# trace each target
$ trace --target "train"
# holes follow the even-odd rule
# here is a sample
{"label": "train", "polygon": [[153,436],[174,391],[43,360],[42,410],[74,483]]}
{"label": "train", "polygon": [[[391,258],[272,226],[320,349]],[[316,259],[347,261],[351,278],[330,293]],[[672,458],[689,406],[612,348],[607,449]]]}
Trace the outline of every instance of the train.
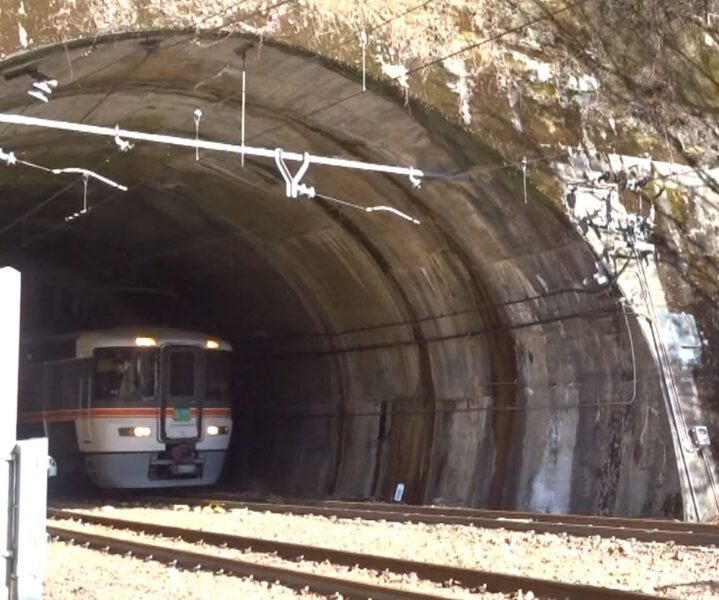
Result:
{"label": "train", "polygon": [[156,488],[213,485],[221,475],[232,430],[232,346],[228,342],[196,332],[164,328],[124,327],[25,340],[21,344],[21,355],[18,409],[18,438],[48,436],[50,453],[57,465],[57,481],[72,485],[89,480],[101,488]]}

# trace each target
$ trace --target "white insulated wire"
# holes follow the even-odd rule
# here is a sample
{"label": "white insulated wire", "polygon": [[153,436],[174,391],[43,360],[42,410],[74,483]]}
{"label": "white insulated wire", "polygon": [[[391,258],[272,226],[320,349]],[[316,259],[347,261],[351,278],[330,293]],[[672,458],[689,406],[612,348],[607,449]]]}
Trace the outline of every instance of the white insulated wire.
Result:
{"label": "white insulated wire", "polygon": [[72,167],[56,169],[51,170],[52,173],[57,175],[64,174],[78,174],[95,179],[109,186],[119,189],[123,191],[128,191],[127,187],[105,177],[93,171],[82,168]]}
{"label": "white insulated wire", "polygon": [[381,205],[376,206],[366,207],[364,210],[367,212],[389,212],[409,221],[419,226],[420,221],[401,211],[395,208],[387,206]]}
{"label": "white insulated wire", "polygon": [[123,191],[128,191],[127,187],[97,173],[83,168],[71,167],[52,169],[35,163],[17,158],[13,152],[4,152],[0,147],[0,161],[5,162],[8,166],[12,166],[19,164],[39,170],[57,175],[68,174],[79,174],[86,178],[90,177],[99,181],[109,186],[114,187]]}
{"label": "white insulated wire", "polygon": [[417,225],[420,225],[420,221],[405,213],[395,208],[387,206],[381,205],[366,207],[330,196],[324,194],[316,193],[316,197],[335,203],[368,213],[377,212],[388,212],[396,215]]}

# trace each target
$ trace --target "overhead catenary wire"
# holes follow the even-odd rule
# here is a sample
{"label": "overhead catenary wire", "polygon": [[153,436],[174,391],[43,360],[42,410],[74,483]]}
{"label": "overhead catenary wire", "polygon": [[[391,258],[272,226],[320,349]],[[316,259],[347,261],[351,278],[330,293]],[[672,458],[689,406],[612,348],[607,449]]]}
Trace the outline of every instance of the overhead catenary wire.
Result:
{"label": "overhead catenary wire", "polygon": [[407,75],[414,74],[432,66],[439,64],[451,58],[454,58],[475,49],[496,41],[514,33],[518,33],[526,28],[536,24],[553,18],[560,14],[596,0],[577,0],[577,1],[566,5],[562,7],[527,20],[516,26],[501,31],[494,35],[463,47],[458,50],[426,62],[419,65],[408,70]]}
{"label": "overhead catenary wire", "polygon": [[267,6],[263,3],[253,11],[246,14],[242,14],[235,18],[223,22],[218,25],[206,30],[199,30],[200,25],[224,12],[242,6],[250,0],[240,0],[240,1],[200,21],[195,27],[198,31],[195,36],[188,40],[179,40],[163,48],[164,49],[170,48],[195,41],[212,33],[218,32],[227,27],[237,23],[242,20],[248,19],[259,15],[268,16],[272,11],[285,5],[298,2],[295,0],[279,0],[274,4]]}
{"label": "overhead catenary wire", "polygon": [[[117,189],[124,192],[128,190],[127,187],[97,173],[88,169],[76,167],[55,168],[55,169],[17,158],[14,152],[4,152],[0,147],[0,161],[5,162],[7,166],[12,166],[21,165],[47,173],[55,175],[74,174],[78,174],[82,176],[82,180],[84,184],[84,207],[83,212],[73,215],[73,219],[80,214],[84,214],[88,212],[87,207],[87,184],[88,178],[92,178]],[[5,226],[0,231],[1,236],[16,225],[22,222],[63,194],[75,185],[78,181],[73,181],[48,197]]]}
{"label": "overhead catenary wire", "polygon": [[[365,30],[360,31],[360,47],[365,50],[369,40],[369,36],[386,26],[395,21],[405,17],[437,1],[435,0],[426,0],[396,15],[392,16],[377,24]],[[351,39],[356,32],[352,31],[343,35],[327,49],[322,52],[327,55],[334,50],[342,49],[346,47],[346,42]],[[222,100],[223,103],[236,97],[236,94]],[[366,83],[366,79],[363,82],[363,92]],[[365,70],[364,75],[367,75]]]}
{"label": "overhead catenary wire", "polygon": [[[639,383],[637,359],[629,315],[635,316],[624,308],[620,311],[623,315],[627,329],[629,349],[632,366],[631,392],[627,400],[609,400],[605,402],[579,402],[570,404],[548,403],[532,405],[488,405],[429,409],[423,408],[392,411],[392,415],[399,414],[414,415],[443,413],[500,412],[504,411],[521,412],[539,410],[578,410],[586,408],[609,408],[626,407],[634,404],[639,396]],[[567,318],[609,318],[617,312],[611,311],[577,313],[512,325],[507,329],[514,329],[563,320]],[[484,387],[512,386],[519,390],[533,390],[536,386],[522,386],[518,380],[497,382],[492,381],[480,384]],[[488,333],[496,328],[489,327],[462,335],[446,336],[422,341],[435,341],[441,339],[454,339]],[[321,413],[319,414],[289,414],[280,416],[294,418],[332,418],[340,416],[335,413]],[[364,417],[381,416],[380,411],[349,412],[343,415],[349,417]],[[582,382],[569,382],[558,386],[554,384],[550,388],[578,388]],[[367,347],[342,349],[338,352],[365,351]],[[306,356],[307,353],[277,355],[283,359],[294,356]],[[244,359],[250,362],[257,360],[266,360],[268,355]],[[653,378],[648,381],[657,382],[659,378]],[[417,340],[406,344],[420,343]],[[385,347],[388,345],[377,345],[377,347]]]}
{"label": "overhead catenary wire", "polygon": [[[520,30],[532,24],[554,16],[590,0],[582,0],[556,10],[551,13],[539,16],[516,27],[504,31],[491,38],[486,39],[445,56],[445,58],[463,53],[490,41]],[[368,30],[370,34],[397,19],[401,18],[432,3],[435,0],[428,0],[389,18]],[[472,175],[438,173],[428,172],[425,176],[435,179],[451,179],[455,180],[472,179]],[[245,0],[230,7],[225,8],[218,12],[203,19],[201,23],[244,4],[249,0]],[[212,29],[214,30],[221,29],[242,18],[249,18],[259,11],[247,15],[243,15],[234,21],[226,21]],[[277,3],[260,11],[266,13],[293,0],[285,0]],[[436,59],[412,69],[411,72],[416,72],[440,61],[443,59]],[[539,157],[527,160],[528,164],[551,159],[546,157]],[[318,113],[329,108],[329,105],[307,113],[304,117]],[[515,164],[499,165],[492,170],[515,168]],[[180,44],[186,43],[191,40],[180,40],[161,49],[167,49]],[[252,136],[251,140],[275,129],[271,128]],[[195,39],[200,35],[207,35],[209,31],[199,32]],[[341,99],[337,102],[349,100],[352,96]]]}
{"label": "overhead catenary wire", "polygon": [[[265,158],[274,158],[287,184],[287,196],[296,198],[299,192],[314,198],[315,190],[299,182],[310,164],[321,165],[407,176],[413,185],[418,186],[424,171],[413,167],[402,167],[331,157],[315,156],[306,152],[302,154],[284,151],[278,148],[272,149],[199,140],[199,124],[203,113],[197,108],[194,115],[195,121],[195,139],[147,133],[120,129],[118,125],[113,128],[9,114],[0,114],[0,122],[17,125],[42,127],[109,137],[116,141],[123,138],[186,147],[194,147],[198,161],[200,148]],[[126,192],[128,188],[88,169],[74,167],[58,169],[41,168],[57,175],[68,173],[82,174],[86,181],[90,177]],[[391,206],[379,205],[364,207],[351,205],[365,212],[387,212],[419,225],[419,220]],[[294,175],[290,174],[285,164],[285,160],[303,161],[299,171]],[[2,154],[9,165],[18,163],[15,154]],[[30,213],[26,213],[3,230],[0,234],[26,218]],[[32,209],[37,210],[58,196],[54,196]],[[79,213],[73,213],[68,219],[72,220],[80,214],[86,214],[86,209]],[[323,196],[327,201],[342,202],[330,196]]]}
{"label": "overhead catenary wire", "polygon": [[[719,165],[711,166],[707,165],[697,167],[662,175],[662,174],[657,175],[644,180],[644,186],[645,186],[658,181],[663,181],[697,173],[701,175],[705,175],[714,179],[714,175],[710,172],[719,169]],[[716,183],[719,183],[718,179]]]}
{"label": "overhead catenary wire", "polygon": [[81,181],[79,180],[75,180],[62,187],[61,189],[55,192],[47,198],[34,206],[25,213],[12,221],[7,225],[0,229],[0,235],[4,234],[20,223],[21,223],[47,205],[76,185]]}
{"label": "overhead catenary wire", "polygon": [[72,174],[77,174],[97,180],[109,186],[125,191],[127,191],[127,187],[114,181],[91,170],[78,167],[50,168],[28,161],[17,158],[13,152],[5,153],[0,147],[0,161],[4,162],[9,166],[22,165],[55,175]]}
{"label": "overhead catenary wire", "polygon": [[124,191],[128,190],[127,186],[120,184],[89,169],[73,167],[66,168],[52,169],[51,172],[56,175],[65,174],[79,174],[86,178],[91,178],[99,181],[111,187]]}
{"label": "overhead catenary wire", "polygon": [[[281,335],[262,338],[263,341],[279,341],[335,338],[373,331],[418,325],[475,314],[480,314],[488,309],[496,309],[507,308],[518,305],[541,301],[561,295],[575,294],[596,295],[612,292],[619,278],[626,270],[633,259],[629,257],[611,279],[599,286],[582,288],[570,286],[522,298],[513,298],[506,301],[477,303],[471,308],[435,315],[382,323],[361,327],[350,328],[337,331],[320,333]],[[225,242],[228,238],[222,238],[218,240],[213,240],[209,243]],[[193,244],[190,248],[196,248]]]}
{"label": "overhead catenary wire", "polygon": [[[493,36],[484,39],[439,58],[427,62],[408,70],[405,75],[400,75],[390,78],[389,82],[396,81],[405,76],[413,74],[452,58],[522,30],[532,25],[554,17],[562,13],[587,3],[593,0],[578,0],[573,3],[528,20],[517,26],[502,31]],[[300,119],[308,118],[335,107],[362,94],[365,90],[361,89],[359,91],[307,112],[301,115]],[[459,173],[451,174],[429,171],[425,171],[424,176],[428,179],[435,179],[459,181],[464,180],[470,181],[476,178],[474,174]],[[566,156],[566,151],[560,154],[552,156],[525,157],[521,166],[526,170],[529,165],[553,160]],[[428,5],[435,0],[430,0],[419,4],[411,9],[388,19],[368,31],[371,33],[395,20]],[[481,172],[488,173],[517,168],[517,165],[509,163],[485,168],[481,166],[474,168]],[[283,128],[285,124],[281,123],[270,127],[249,137],[248,141],[256,139]]]}
{"label": "overhead catenary wire", "polygon": [[[506,29],[491,37],[469,45],[451,53],[424,63],[409,70],[409,74],[415,73],[448,59],[462,54],[510,34],[518,32],[531,25],[552,18],[561,13],[583,4],[592,0],[578,0],[578,1],[545,14],[539,15],[512,28]],[[261,7],[252,12],[221,23],[208,30],[199,31],[196,35],[189,39],[183,39],[163,47],[160,49],[164,50],[196,40],[213,32],[218,31],[243,19],[251,18],[259,14],[268,14],[275,9],[297,0],[281,0],[268,7]],[[366,33],[371,34],[394,21],[404,17],[433,3],[436,0],[426,0],[396,15],[390,17],[368,29]],[[243,0],[203,18],[195,27],[199,28],[202,24],[222,14],[246,4],[249,0]],[[328,109],[357,95],[353,94],[331,104],[309,112],[302,117],[311,116]],[[281,124],[252,136],[251,140],[285,125]],[[450,178],[446,174],[432,173],[427,176],[434,178]],[[495,170],[515,168],[514,164],[498,165]],[[533,163],[550,159],[541,156],[527,161]],[[396,80],[400,76],[389,79],[391,81]],[[459,175],[460,180],[463,175]]]}
{"label": "overhead catenary wire", "polygon": [[[409,69],[404,73],[391,77],[387,81],[394,82],[441,63],[448,59],[461,55],[512,34],[517,33],[530,26],[553,18],[562,13],[595,0],[578,0],[548,13],[546,13],[532,18],[514,27],[503,30],[492,36],[483,39],[440,57],[432,59],[415,67]],[[363,94],[363,90],[359,89],[358,91],[300,115],[300,119],[316,115],[357,97]],[[286,126],[282,123],[266,129],[252,136],[251,140]]]}
{"label": "overhead catenary wire", "polygon": [[[241,0],[204,18],[203,18],[194,26],[197,31],[193,36],[176,41],[160,48],[162,50],[167,50],[178,46],[196,41],[213,33],[221,30],[242,20],[249,19],[259,15],[267,16],[274,10],[287,4],[297,2],[297,0],[279,0],[274,4],[270,6],[261,5],[253,11],[235,18],[225,21],[218,25],[208,29],[200,30],[201,25],[212,19],[228,11],[240,7],[251,0]],[[100,68],[90,72],[79,79],[72,79],[71,84],[81,87],[83,82],[96,75],[116,65],[116,58]],[[146,45],[136,51],[137,54],[148,54],[152,51]],[[143,39],[149,39],[153,32],[142,32]],[[91,50],[96,48],[98,41],[97,35],[91,46]],[[116,40],[115,36],[106,36],[111,40]]]}
{"label": "overhead catenary wire", "polygon": [[349,207],[358,210],[369,213],[376,212],[388,212],[413,223],[417,226],[421,224],[419,220],[400,210],[389,206],[383,205],[363,206],[346,201],[325,194],[317,193],[316,191],[315,196],[324,200]]}
{"label": "overhead catenary wire", "polygon": [[[439,62],[449,57],[457,55],[504,36],[518,31],[530,25],[555,16],[560,13],[575,7],[590,0],[581,0],[550,13],[538,16],[515,27],[501,32],[491,38],[486,39],[445,56],[411,69],[412,74]],[[198,33],[193,39],[206,35],[213,30],[218,30],[243,18],[249,18],[260,12],[267,14],[272,10],[288,3],[293,0],[286,0],[246,15],[242,15],[233,21],[225,21],[211,30]],[[368,30],[371,33],[393,21],[403,17],[432,3],[433,0],[429,0],[391,17]],[[424,177],[459,180],[466,178],[471,180],[474,175],[425,172]],[[203,19],[201,23],[230,10],[246,3],[246,0],[237,3]],[[511,164],[507,164],[484,170],[486,172],[517,167]],[[529,158],[528,163],[534,163],[551,159],[551,157],[544,157]],[[193,40],[182,39],[161,49],[167,49]],[[330,107],[329,106],[314,110],[310,114],[315,114]],[[381,207],[390,212],[395,212],[391,207]],[[256,137],[265,133],[270,130],[266,130],[252,137]],[[350,97],[339,100],[341,101],[348,100]]]}
{"label": "overhead catenary wire", "polygon": [[[8,124],[46,128],[115,138],[118,134],[123,138],[196,149],[203,149],[273,159],[277,157],[278,149],[273,149],[258,147],[159,134],[154,134],[130,130],[92,125],[6,113],[0,113],[0,122]],[[367,162],[350,159],[320,156],[307,153],[289,152],[281,151],[282,159],[315,165],[327,166],[405,176],[411,179],[421,178],[425,175],[423,170],[412,166],[406,167]]]}
{"label": "overhead catenary wire", "polygon": [[[56,227],[42,233],[36,235],[27,242],[23,243],[23,247],[28,247],[61,231],[69,229],[72,227],[71,221],[66,221]],[[125,192],[121,190],[116,190],[110,194],[110,195],[95,203],[93,207],[93,212],[105,205],[113,201],[124,194]],[[142,185],[130,187],[131,190],[136,190],[142,187]]]}

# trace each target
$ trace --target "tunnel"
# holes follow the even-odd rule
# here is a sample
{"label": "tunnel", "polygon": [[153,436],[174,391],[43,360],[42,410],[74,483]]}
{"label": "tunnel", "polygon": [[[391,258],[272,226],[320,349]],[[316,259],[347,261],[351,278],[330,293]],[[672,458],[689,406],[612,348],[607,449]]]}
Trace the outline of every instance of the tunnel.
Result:
{"label": "tunnel", "polygon": [[[240,141],[243,68],[247,83],[245,128],[247,144],[433,171],[416,189],[406,177],[313,165],[304,179],[318,190],[316,198],[287,198],[282,177],[273,161],[225,153],[140,142],[124,153],[111,138],[16,125],[1,125],[0,146],[29,164],[1,165],[0,260],[24,272],[23,333],[30,335],[121,325],[155,324],[209,332],[233,343],[235,376],[234,432],[222,485],[239,492],[300,498],[390,499],[401,482],[407,503],[443,503],[481,507],[638,516],[682,514],[674,453],[657,372],[634,316],[624,313],[615,287],[596,283],[596,257],[557,204],[530,186],[526,198],[519,171],[491,168],[501,159],[492,148],[389,84],[371,80],[363,93],[359,73],[295,48],[241,35],[202,38],[179,31],[86,38],[16,54],[1,63],[0,112],[231,143]],[[88,168],[128,187],[125,192],[76,175],[47,172],[65,166]],[[39,76],[60,82],[43,103],[27,93]],[[362,207],[388,205],[420,222]],[[86,202],[90,212],[67,222]]]}

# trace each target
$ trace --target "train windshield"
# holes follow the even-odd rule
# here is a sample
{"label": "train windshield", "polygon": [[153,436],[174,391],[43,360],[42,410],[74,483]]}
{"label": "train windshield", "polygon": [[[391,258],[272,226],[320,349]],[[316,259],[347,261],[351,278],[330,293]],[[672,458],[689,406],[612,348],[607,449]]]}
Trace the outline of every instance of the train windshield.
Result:
{"label": "train windshield", "polygon": [[226,351],[214,351],[206,351],[207,378],[206,383],[206,397],[208,401],[215,403],[229,404],[231,400],[231,353]]}
{"label": "train windshield", "polygon": [[169,358],[169,395],[176,398],[195,397],[195,377],[196,373],[195,358],[195,350],[191,348],[183,350],[174,348],[170,351]]}
{"label": "train windshield", "polygon": [[95,351],[94,398],[100,400],[140,400],[154,398],[156,386],[157,350],[152,348],[102,348]]}

